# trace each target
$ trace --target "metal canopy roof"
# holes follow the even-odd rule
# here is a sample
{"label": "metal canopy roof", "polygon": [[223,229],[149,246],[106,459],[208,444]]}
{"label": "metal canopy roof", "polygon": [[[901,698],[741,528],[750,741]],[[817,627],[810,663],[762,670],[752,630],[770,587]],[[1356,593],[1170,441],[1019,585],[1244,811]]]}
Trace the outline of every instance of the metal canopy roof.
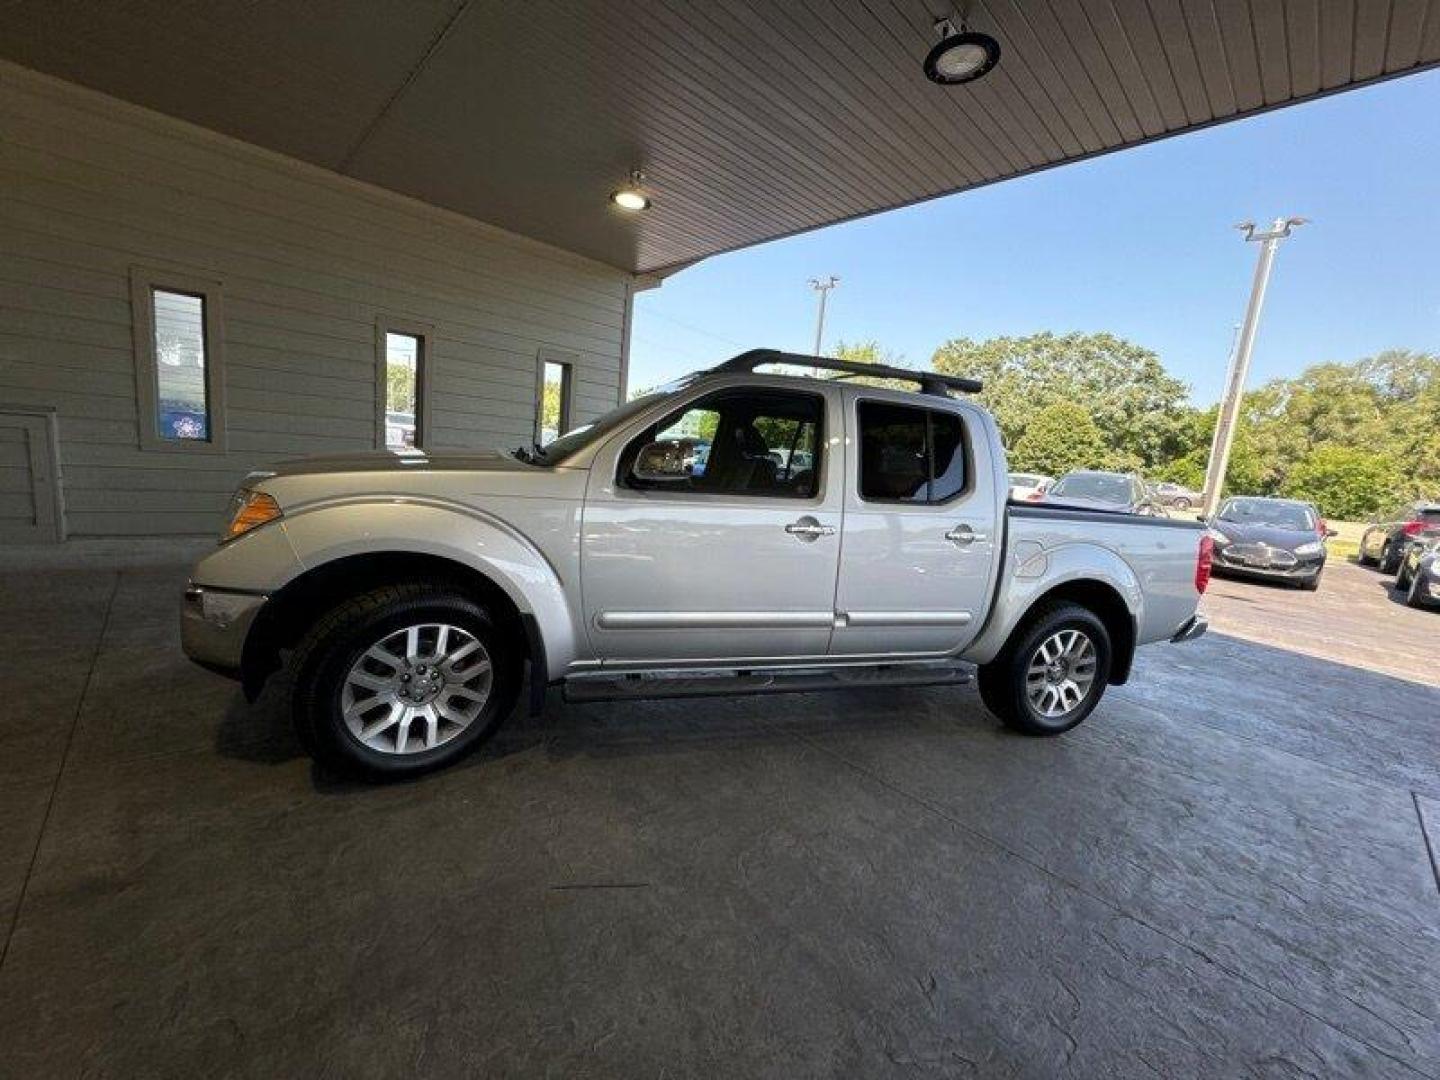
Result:
{"label": "metal canopy roof", "polygon": [[[954,13],[948,0],[411,0],[399,4],[350,0],[106,0],[9,0],[0,7],[0,56],[632,271],[665,271],[714,253],[993,181],[1440,62],[1440,0],[978,0],[970,6],[969,26],[997,37],[1004,52],[998,67],[978,83],[946,88],[928,82],[921,69],[937,17]],[[652,209],[627,217],[606,200],[637,166],[646,174]]]}

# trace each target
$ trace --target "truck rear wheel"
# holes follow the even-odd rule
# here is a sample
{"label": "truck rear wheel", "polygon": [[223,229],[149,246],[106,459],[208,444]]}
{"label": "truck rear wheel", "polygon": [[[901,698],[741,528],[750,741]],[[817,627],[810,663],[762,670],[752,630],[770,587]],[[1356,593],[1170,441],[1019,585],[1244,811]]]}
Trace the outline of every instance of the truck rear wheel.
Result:
{"label": "truck rear wheel", "polygon": [[375,589],[341,604],[317,621],[298,646],[294,659],[293,716],[299,739],[320,763],[337,771],[376,779],[417,775],[447,765],[474,750],[495,730],[512,709],[520,683],[521,653],[514,643],[505,639],[484,607],[454,589],[420,582],[406,582]]}
{"label": "truck rear wheel", "polygon": [[1110,638],[1102,621],[1091,610],[1074,603],[1062,601],[1040,607],[1027,618],[995,660],[979,667],[978,686],[985,705],[1009,727],[1026,735],[1054,735],[1070,730],[1086,718],[1102,697],[1109,679],[1112,651]]}

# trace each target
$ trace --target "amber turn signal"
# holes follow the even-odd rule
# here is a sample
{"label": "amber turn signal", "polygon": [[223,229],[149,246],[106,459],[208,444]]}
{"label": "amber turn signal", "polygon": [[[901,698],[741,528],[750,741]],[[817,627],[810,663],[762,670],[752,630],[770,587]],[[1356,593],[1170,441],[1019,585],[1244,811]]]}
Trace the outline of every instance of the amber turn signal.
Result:
{"label": "amber turn signal", "polygon": [[263,492],[241,489],[233,499],[233,512],[223,540],[232,540],[256,528],[282,516],[280,507],[273,497]]}

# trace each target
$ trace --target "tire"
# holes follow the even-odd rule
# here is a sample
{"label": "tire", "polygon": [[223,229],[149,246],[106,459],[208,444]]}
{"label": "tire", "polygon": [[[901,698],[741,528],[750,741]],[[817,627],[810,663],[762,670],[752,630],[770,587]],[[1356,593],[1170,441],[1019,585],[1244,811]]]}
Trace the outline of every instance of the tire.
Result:
{"label": "tire", "polygon": [[[1090,714],[1103,696],[1111,668],[1112,644],[1104,625],[1092,611],[1075,603],[1062,601],[1043,605],[1026,618],[997,657],[978,669],[978,685],[984,705],[1011,729],[1026,735],[1056,735],[1074,728]],[[1032,664],[1043,663],[1042,647],[1053,648],[1053,638],[1075,630],[1089,642],[1094,671],[1079,700],[1061,712],[1048,715],[1031,697],[1028,681]],[[1056,686],[1049,673],[1044,673],[1047,686]],[[1051,700],[1051,710],[1065,702]]]}
{"label": "tire", "polygon": [[1407,567],[1403,559],[1398,570],[1394,587],[1396,590],[1403,591],[1409,588],[1411,581],[1411,577],[1407,572]]}
{"label": "tire", "polygon": [[1376,561],[1366,554],[1366,543],[1368,539],[1368,533],[1363,536],[1358,548],[1356,558],[1357,565],[1364,567],[1370,567],[1376,565]]}
{"label": "tire", "polygon": [[522,654],[517,644],[499,631],[488,610],[451,586],[410,580],[376,589],[346,601],[316,621],[294,652],[291,709],[299,740],[321,765],[336,772],[368,779],[390,779],[414,776],[448,765],[473,751],[491,735],[512,710],[521,682]]}
{"label": "tire", "polygon": [[1191,509],[1192,503],[1188,498],[1182,497],[1178,497],[1172,504],[1174,509],[1184,512]]}
{"label": "tire", "polygon": [[1323,570],[1322,572],[1318,572],[1311,578],[1302,580],[1299,586],[1300,590],[1313,592],[1318,591]]}
{"label": "tire", "polygon": [[1417,575],[1413,575],[1405,595],[1405,604],[1409,607],[1419,609],[1428,606],[1420,594],[1420,579]]}
{"label": "tire", "polygon": [[1397,571],[1400,560],[1399,554],[1395,551],[1393,542],[1387,539],[1382,549],[1379,561],[1379,572],[1383,575],[1393,574]]}

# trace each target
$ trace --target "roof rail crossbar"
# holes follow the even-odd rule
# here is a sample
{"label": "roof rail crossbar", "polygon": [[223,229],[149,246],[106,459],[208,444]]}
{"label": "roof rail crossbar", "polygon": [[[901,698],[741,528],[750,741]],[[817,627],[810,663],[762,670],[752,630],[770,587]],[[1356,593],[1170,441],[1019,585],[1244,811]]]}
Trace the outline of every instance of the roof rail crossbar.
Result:
{"label": "roof rail crossbar", "polygon": [[734,357],[713,368],[714,372],[752,372],[758,367],[769,364],[782,364],[841,372],[851,375],[900,380],[918,383],[922,393],[947,397],[952,390],[967,393],[978,393],[984,388],[980,379],[928,371],[920,371],[879,364],[873,364],[766,349],[753,349]]}

